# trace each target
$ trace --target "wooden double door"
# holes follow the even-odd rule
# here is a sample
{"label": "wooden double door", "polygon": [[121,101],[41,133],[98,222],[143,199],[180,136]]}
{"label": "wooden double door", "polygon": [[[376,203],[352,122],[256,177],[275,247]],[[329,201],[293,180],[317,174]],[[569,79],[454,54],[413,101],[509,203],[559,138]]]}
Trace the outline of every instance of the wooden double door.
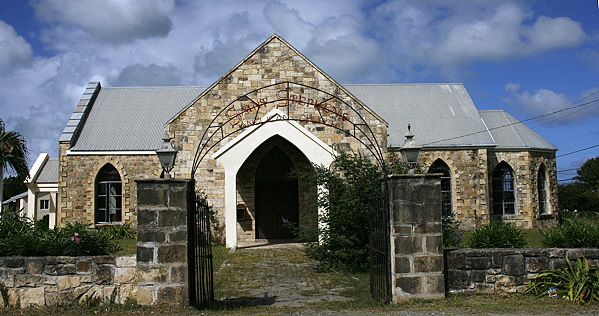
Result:
{"label": "wooden double door", "polygon": [[298,179],[290,176],[293,170],[293,163],[285,153],[276,146],[266,154],[257,168],[255,180],[255,199],[256,205],[255,230],[257,239],[290,239],[294,238],[292,231],[285,225],[288,221],[297,224],[299,220],[299,208]]}

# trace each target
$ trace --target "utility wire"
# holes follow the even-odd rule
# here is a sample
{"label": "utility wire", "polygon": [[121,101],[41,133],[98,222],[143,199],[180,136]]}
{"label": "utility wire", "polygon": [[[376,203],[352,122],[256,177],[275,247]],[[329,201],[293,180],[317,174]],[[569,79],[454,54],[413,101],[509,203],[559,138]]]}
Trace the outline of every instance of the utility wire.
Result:
{"label": "utility wire", "polygon": [[558,182],[562,182],[575,180],[575,177],[566,179],[558,180]]}
{"label": "utility wire", "polygon": [[571,168],[573,169],[569,169],[557,170],[557,172],[561,172],[574,171],[580,169],[578,168]]}
{"label": "utility wire", "polygon": [[[584,106],[588,106],[595,105],[599,104],[599,98],[591,101],[584,103],[576,105],[573,104],[569,106],[562,109],[551,112],[527,119],[506,124],[492,128],[490,128],[476,132],[471,133],[449,138],[436,141],[424,144],[424,146],[446,141],[465,137],[487,132],[493,130],[513,125],[518,124],[522,124],[525,122],[538,120],[542,118],[569,110],[577,108]],[[592,94],[593,95],[599,93],[599,89],[598,91]],[[577,103],[581,101],[580,99]]]}
{"label": "utility wire", "polygon": [[595,145],[584,148],[570,152],[564,154],[558,155],[555,157],[560,157],[576,153],[590,149],[597,147],[599,147],[599,144],[598,144],[596,145]]}

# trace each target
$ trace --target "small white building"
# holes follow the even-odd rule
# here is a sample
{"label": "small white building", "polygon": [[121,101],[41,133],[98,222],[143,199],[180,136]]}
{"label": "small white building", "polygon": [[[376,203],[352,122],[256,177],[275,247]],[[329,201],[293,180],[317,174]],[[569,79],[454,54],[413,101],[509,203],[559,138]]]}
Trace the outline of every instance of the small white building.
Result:
{"label": "small white building", "polygon": [[2,210],[5,211],[12,211],[10,210],[17,212],[21,215],[22,215],[26,212],[27,206],[28,196],[28,192],[23,192],[8,199],[2,202]]}
{"label": "small white building", "polygon": [[56,223],[56,212],[58,185],[58,158],[49,158],[48,153],[41,153],[36,160],[30,171],[29,178],[25,180],[28,190],[24,209],[20,210],[20,215],[25,216],[35,221],[42,220],[47,214],[49,217],[49,228],[53,229]]}

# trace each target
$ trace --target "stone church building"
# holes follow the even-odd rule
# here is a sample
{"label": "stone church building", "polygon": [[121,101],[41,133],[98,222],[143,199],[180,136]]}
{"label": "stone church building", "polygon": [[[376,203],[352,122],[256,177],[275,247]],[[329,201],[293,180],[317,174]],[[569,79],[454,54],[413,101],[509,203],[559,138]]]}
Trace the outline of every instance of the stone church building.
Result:
{"label": "stone church building", "polygon": [[466,229],[495,220],[510,221],[522,227],[542,226],[552,222],[557,212],[556,148],[504,111],[478,111],[462,84],[339,84],[278,35],[273,35],[209,87],[103,87],[97,82],[90,83],[76,107],[59,141],[59,164],[57,224],[78,220],[98,226],[130,222],[135,223],[137,200],[136,179],[161,177],[162,168],[154,151],[160,147],[164,133],[168,135],[178,153],[173,173],[176,179],[195,178],[197,190],[205,193],[214,209],[228,246],[235,246],[237,242],[258,239],[283,239],[291,237],[283,225],[284,220],[310,225],[317,211],[310,207],[318,189],[288,175],[291,170],[314,164],[329,166],[338,152],[349,150],[379,160],[400,150],[410,123],[417,142],[423,148],[418,162],[424,171],[442,173],[443,210],[447,214],[455,212]]}

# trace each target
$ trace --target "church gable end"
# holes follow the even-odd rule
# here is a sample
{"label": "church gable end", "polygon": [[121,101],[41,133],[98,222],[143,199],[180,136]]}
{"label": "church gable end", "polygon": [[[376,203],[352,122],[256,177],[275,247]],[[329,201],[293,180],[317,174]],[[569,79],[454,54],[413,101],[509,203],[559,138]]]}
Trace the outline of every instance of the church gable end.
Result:
{"label": "church gable end", "polygon": [[[230,71],[202,93],[199,97],[170,121],[166,127],[167,133],[174,138],[175,145],[182,151],[178,157],[181,174],[191,174],[193,167],[193,160],[196,148],[206,146],[200,139],[208,127],[208,135],[221,128],[213,141],[218,141],[224,135],[224,140],[212,149],[215,151],[239,134],[243,128],[256,124],[265,115],[274,109],[282,110],[292,119],[300,121],[301,125],[327,144],[364,152],[369,151],[351,136],[361,137],[364,143],[378,143],[380,148],[386,148],[387,123],[353,96],[279,36],[273,35]],[[358,129],[352,123],[358,124]]]}

